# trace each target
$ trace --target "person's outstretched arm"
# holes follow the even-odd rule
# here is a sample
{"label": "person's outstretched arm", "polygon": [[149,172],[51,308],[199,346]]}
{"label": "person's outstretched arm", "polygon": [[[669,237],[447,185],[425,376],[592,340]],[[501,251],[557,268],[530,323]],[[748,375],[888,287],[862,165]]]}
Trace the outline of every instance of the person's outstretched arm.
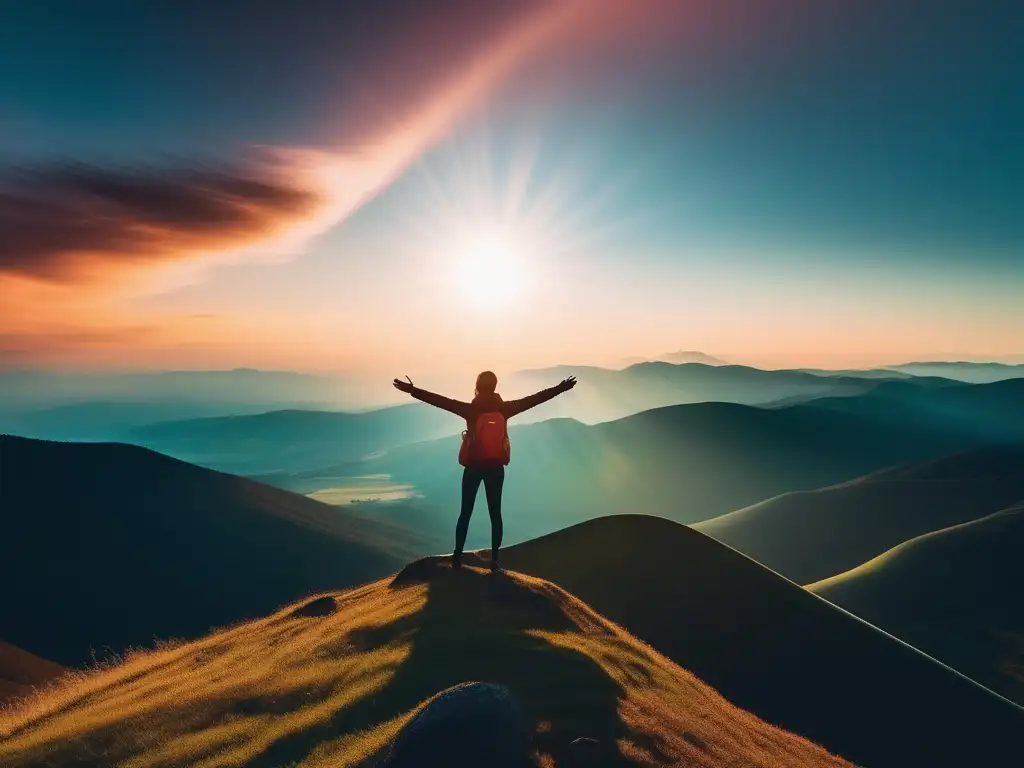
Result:
{"label": "person's outstretched arm", "polygon": [[396,378],[393,382],[393,386],[397,389],[408,394],[421,401],[466,419],[471,405],[465,402],[455,400],[415,387],[411,381],[402,381]]}
{"label": "person's outstretched arm", "polygon": [[510,418],[554,398],[558,395],[571,389],[576,385],[576,377],[569,377],[553,387],[542,390],[534,394],[517,400],[507,401],[504,408],[506,418]]}

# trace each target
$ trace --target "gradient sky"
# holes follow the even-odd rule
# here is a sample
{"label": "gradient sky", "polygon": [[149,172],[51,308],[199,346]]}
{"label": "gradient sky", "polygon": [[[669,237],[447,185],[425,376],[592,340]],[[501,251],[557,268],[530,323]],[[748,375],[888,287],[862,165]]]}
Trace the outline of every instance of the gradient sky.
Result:
{"label": "gradient sky", "polygon": [[[95,0],[0,2],[0,366],[8,368],[274,368],[412,373],[590,363],[688,348],[763,366],[860,366],[919,358],[1005,358],[1024,353],[1024,22],[1013,0],[538,0],[506,2],[227,2]],[[481,243],[505,253],[516,274],[495,307],[481,307],[479,281],[466,286],[466,266]]]}

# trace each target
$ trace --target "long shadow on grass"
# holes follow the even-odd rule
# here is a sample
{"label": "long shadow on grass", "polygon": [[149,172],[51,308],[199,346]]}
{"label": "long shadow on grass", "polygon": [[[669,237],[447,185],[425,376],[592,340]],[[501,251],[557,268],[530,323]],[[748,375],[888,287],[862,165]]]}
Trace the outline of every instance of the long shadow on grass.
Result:
{"label": "long shadow on grass", "polygon": [[562,763],[571,740],[584,736],[599,739],[607,766],[631,765],[616,745],[623,737],[664,759],[653,739],[624,725],[617,711],[625,691],[595,660],[580,651],[555,645],[530,633],[534,630],[556,632],[580,630],[554,599],[505,575],[470,568],[454,571],[445,564],[427,560],[418,562],[398,576],[391,589],[404,589],[426,582],[428,591],[425,607],[415,614],[382,626],[366,628],[351,634],[349,640],[362,651],[398,642],[411,642],[411,652],[386,686],[335,714],[330,722],[278,742],[248,765],[265,768],[302,760],[317,744],[391,720],[443,689],[471,680],[507,685],[517,695],[534,727],[536,748]]}

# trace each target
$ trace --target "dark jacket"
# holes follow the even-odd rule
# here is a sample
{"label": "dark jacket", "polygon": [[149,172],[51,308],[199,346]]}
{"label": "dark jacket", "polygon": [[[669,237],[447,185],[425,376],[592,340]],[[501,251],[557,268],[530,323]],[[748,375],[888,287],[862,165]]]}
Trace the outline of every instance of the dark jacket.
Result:
{"label": "dark jacket", "polygon": [[505,401],[496,394],[480,394],[471,402],[458,401],[415,387],[410,394],[419,400],[457,415],[466,420],[468,430],[472,433],[476,419],[482,413],[498,411],[505,417],[506,421],[519,414],[551,399],[566,390],[557,385],[520,399]]}

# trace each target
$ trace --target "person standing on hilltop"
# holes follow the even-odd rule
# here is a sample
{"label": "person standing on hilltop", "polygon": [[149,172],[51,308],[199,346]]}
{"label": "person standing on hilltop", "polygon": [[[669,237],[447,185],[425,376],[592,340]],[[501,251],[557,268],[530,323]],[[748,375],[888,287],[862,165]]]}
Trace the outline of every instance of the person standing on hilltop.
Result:
{"label": "person standing on hilltop", "polygon": [[483,371],[477,378],[473,402],[458,401],[415,387],[411,380],[403,381],[396,378],[393,383],[396,388],[424,402],[452,413],[466,420],[467,428],[464,432],[458,460],[463,467],[461,510],[456,526],[455,548],[452,557],[452,567],[459,568],[470,521],[479,487],[483,482],[491,525],[491,570],[499,570],[499,551],[502,539],[501,499],[506,465],[510,463],[510,445],[507,429],[507,420],[572,389],[576,383],[575,377],[569,377],[556,385],[519,400],[504,401],[497,392],[497,377],[492,371]]}

